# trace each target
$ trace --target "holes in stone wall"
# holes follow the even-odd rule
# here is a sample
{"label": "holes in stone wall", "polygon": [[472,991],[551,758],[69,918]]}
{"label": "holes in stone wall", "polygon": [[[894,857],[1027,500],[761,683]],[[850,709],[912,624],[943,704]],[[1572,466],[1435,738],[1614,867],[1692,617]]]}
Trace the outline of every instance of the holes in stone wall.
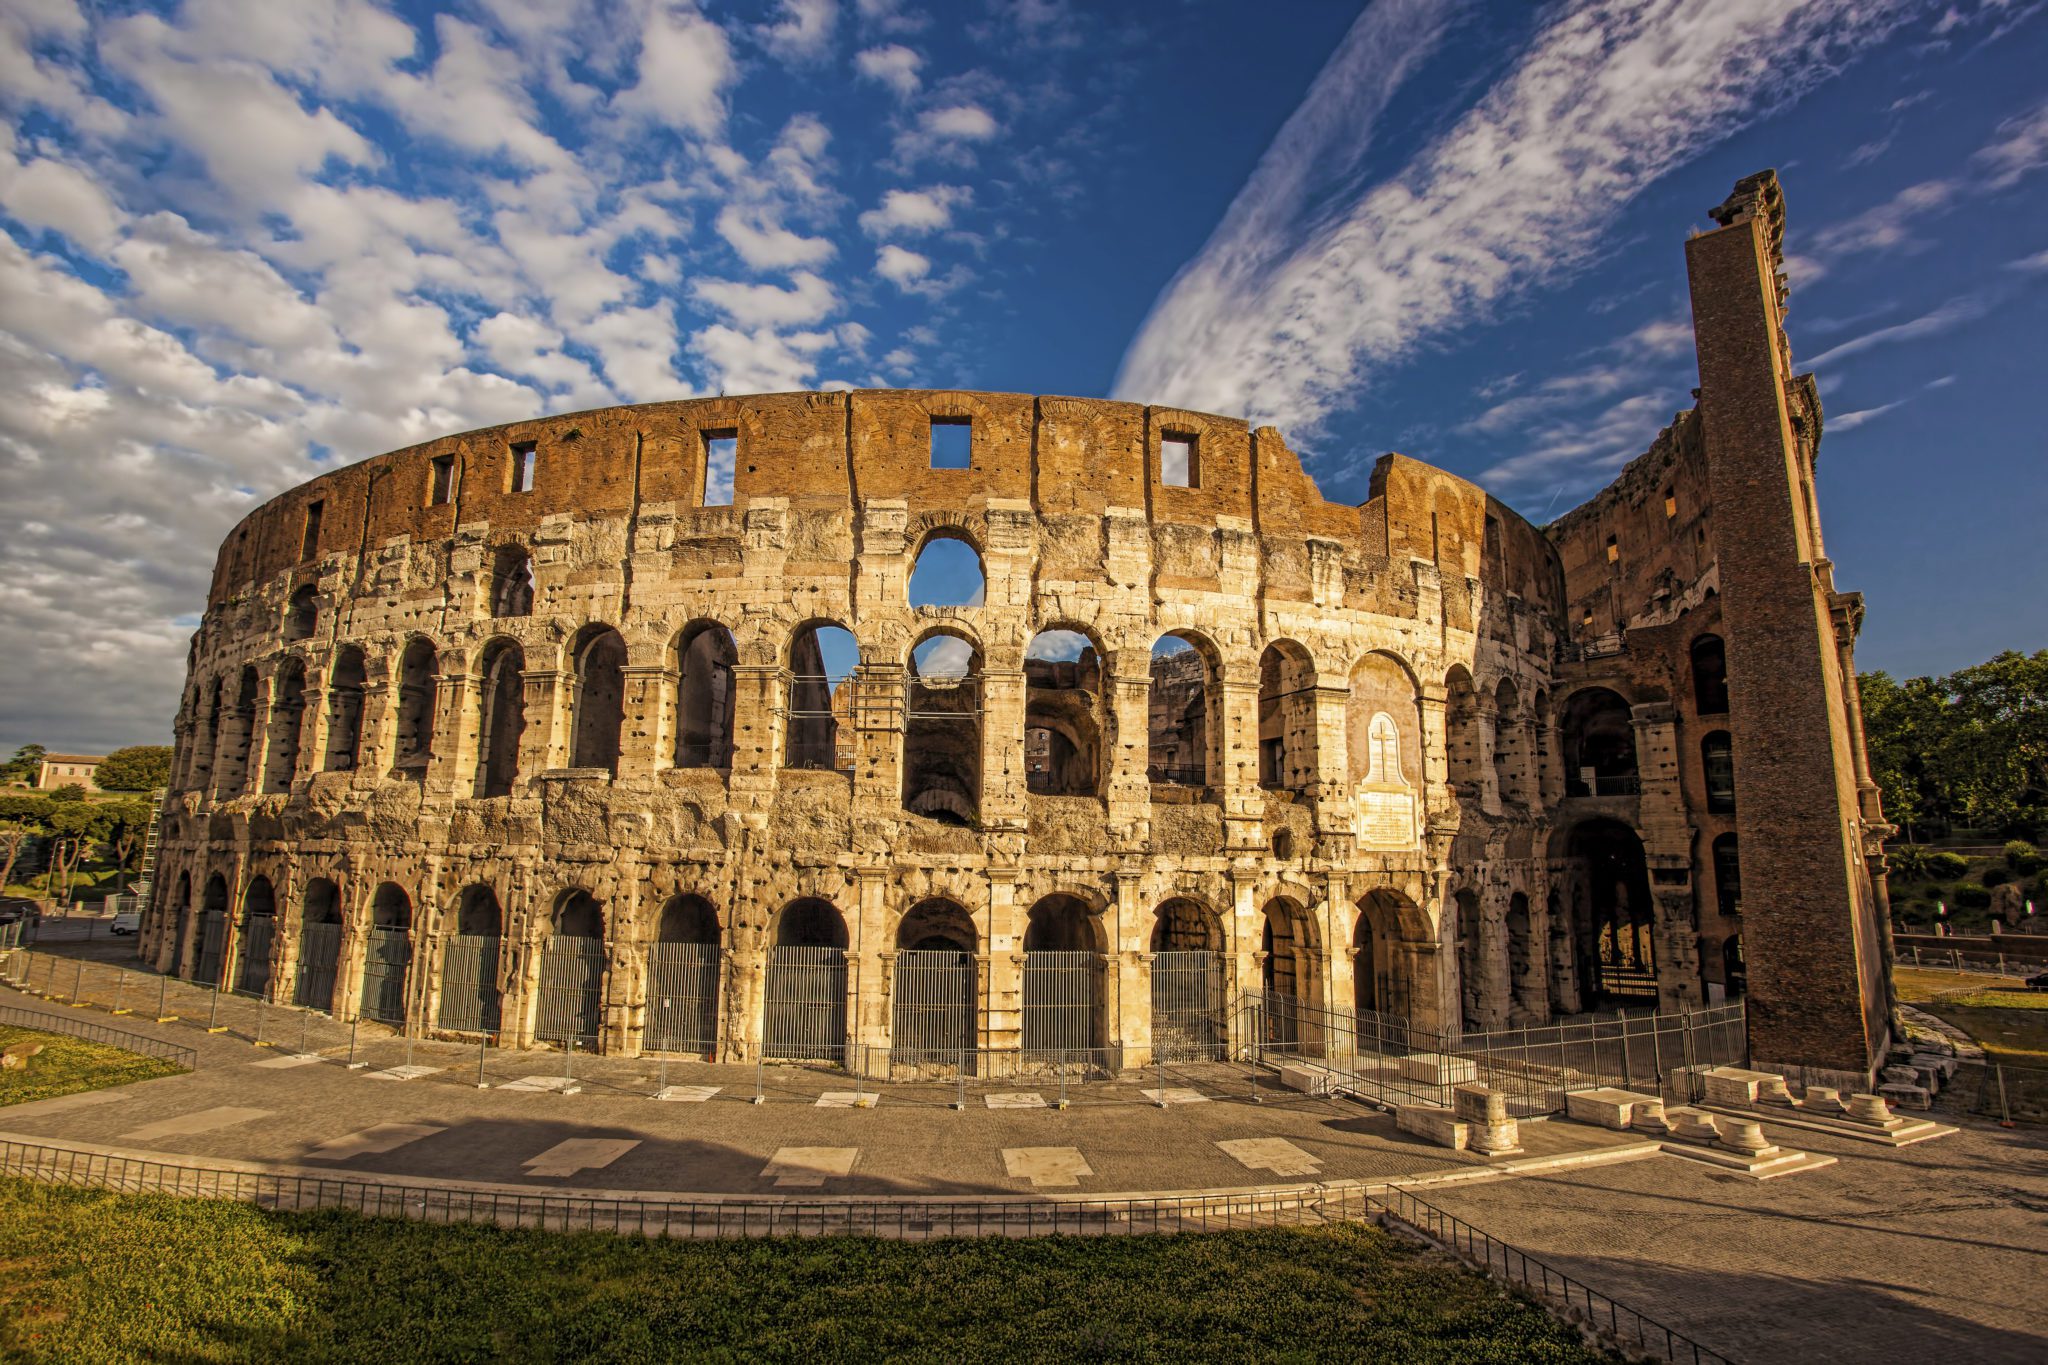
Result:
{"label": "holes in stone wall", "polygon": [[534,489],[537,470],[537,446],[534,442],[515,443],[510,447],[508,465],[508,492],[516,494],[531,493]]}
{"label": "holes in stone wall", "polygon": [[1197,437],[1191,434],[1167,432],[1161,436],[1159,444],[1160,483],[1170,487],[1195,488],[1200,486],[1199,445]]}
{"label": "holes in stone wall", "polygon": [[304,561],[317,557],[324,512],[324,500],[313,500],[307,504],[304,518],[300,559]]}
{"label": "holes in stone wall", "polygon": [[430,462],[428,500],[430,506],[445,505],[453,501],[455,481],[455,461],[452,455],[435,456]]}
{"label": "holes in stone wall", "polygon": [[702,432],[704,475],[700,505],[707,507],[728,506],[733,504],[738,440],[737,430],[725,429]]}

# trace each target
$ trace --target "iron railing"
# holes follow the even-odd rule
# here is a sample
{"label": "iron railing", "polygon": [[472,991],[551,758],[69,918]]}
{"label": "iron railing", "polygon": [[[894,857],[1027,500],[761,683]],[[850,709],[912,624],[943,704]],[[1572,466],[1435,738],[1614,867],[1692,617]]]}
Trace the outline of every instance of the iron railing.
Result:
{"label": "iron railing", "polygon": [[1222,1058],[1226,1053],[1225,1004],[1222,955],[1211,951],[1171,951],[1152,954],[1150,961],[1152,1045],[1155,1053],[1173,1061]]}
{"label": "iron railing", "polygon": [[1994,1118],[2008,1126],[2018,1123],[2048,1123],[2048,1069],[2011,1066],[2001,1062],[1986,1061],[1978,1091],[1971,1108],[1972,1113]]}
{"label": "iron railing", "polygon": [[713,943],[656,942],[650,946],[647,976],[647,1007],[643,1047],[651,1051],[715,1055],[718,1039],[717,1019],[722,950]]}
{"label": "iron railing", "polygon": [[359,1011],[363,1017],[385,1023],[402,1024],[406,1019],[406,984],[411,955],[409,930],[382,927],[370,930],[366,938]]}
{"label": "iron railing", "polygon": [[496,1032],[501,1026],[501,999],[499,973],[502,939],[496,935],[451,935],[444,944],[439,1009],[439,1026],[461,1032]]}
{"label": "iron railing", "polygon": [[235,982],[235,990],[254,995],[267,994],[271,970],[271,950],[274,937],[274,917],[270,915],[251,916],[244,921],[240,949],[240,963]]}
{"label": "iron railing", "polygon": [[299,1006],[325,1010],[332,1010],[342,928],[341,924],[314,922],[302,926],[298,952],[297,973],[292,1000]]}
{"label": "iron railing", "polygon": [[116,1047],[122,1050],[169,1061],[187,1070],[196,1069],[197,1049],[95,1023],[75,1016],[46,1014],[14,1006],[0,1006],[0,1023],[51,1033],[61,1034]]}
{"label": "iron railing", "polygon": [[892,997],[891,1067],[957,1066],[975,1047],[976,1007],[976,975],[972,956],[962,950],[925,950],[900,951],[894,963]]}
{"label": "iron railing", "polygon": [[1102,954],[1083,951],[1026,951],[1022,960],[1022,1050],[1027,1057],[1041,1057],[1049,1053],[1075,1053],[1101,1047],[1106,1037],[1104,1014],[1106,961]]}
{"label": "iron railing", "polygon": [[844,1059],[847,1039],[847,958],[843,949],[827,947],[777,947],[770,950],[764,982],[763,1054],[774,1059],[838,1062]]}
{"label": "iron railing", "polygon": [[553,935],[542,949],[535,1037],[539,1040],[594,1047],[602,1031],[602,992],[606,961],[603,939],[589,936]]}

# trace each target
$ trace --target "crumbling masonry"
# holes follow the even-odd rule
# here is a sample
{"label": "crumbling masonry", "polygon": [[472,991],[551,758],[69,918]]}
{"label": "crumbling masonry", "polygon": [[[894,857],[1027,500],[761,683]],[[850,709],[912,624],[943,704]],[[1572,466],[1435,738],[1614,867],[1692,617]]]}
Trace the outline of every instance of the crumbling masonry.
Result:
{"label": "crumbling masonry", "polygon": [[[1379,460],[1362,506],[1325,503],[1277,431],[1202,413],[1103,401],[964,392],[799,393],[618,407],[453,436],[335,470],[251,513],[225,544],[191,656],[146,954],[181,973],[429,1032],[717,1056],[832,1056],[883,1073],[956,1055],[1089,1048],[1129,1066],[1192,1040],[1230,1048],[1240,992],[1481,1031],[1612,1006],[1673,1008],[1748,992],[1753,1057],[1867,1077],[1886,1040],[1880,816],[1863,757],[1851,648],[1861,602],[1833,591],[1812,493],[1821,409],[1783,341],[1779,188],[1771,175],[1747,179],[1688,248],[1701,376],[1700,400],[1597,498],[1541,531],[1464,480],[1394,454]],[[934,538],[971,544],[986,580],[974,606],[912,607],[906,581]],[[971,426],[969,468],[933,467],[933,427]],[[729,506],[707,468],[715,452],[736,451]],[[1161,468],[1161,443],[1186,441],[1190,476]]]}

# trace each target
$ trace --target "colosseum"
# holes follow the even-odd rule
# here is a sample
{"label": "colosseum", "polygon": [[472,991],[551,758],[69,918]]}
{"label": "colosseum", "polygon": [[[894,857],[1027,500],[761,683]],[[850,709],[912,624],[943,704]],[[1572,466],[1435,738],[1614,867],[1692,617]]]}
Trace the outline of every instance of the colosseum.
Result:
{"label": "colosseum", "polygon": [[1687,248],[1700,362],[1698,401],[1594,500],[1541,529],[1467,481],[1397,454],[1378,458],[1362,505],[1328,503],[1278,431],[1200,412],[1085,399],[958,391],[814,392],[667,402],[550,417],[431,441],[328,472],[253,511],[225,542],[190,658],[146,952],[163,970],[425,1034],[742,1060],[821,1058],[883,1075],[960,1058],[1084,1051],[1124,1066],[1239,1046],[1246,995],[1332,1016],[1372,1011],[1438,1030],[1489,1031],[1611,1008],[1670,1009],[1746,996],[1753,1060],[1867,1077],[1887,1038],[1881,818],[1863,760],[1851,649],[1861,602],[1833,589],[1812,495],[1821,408],[1783,339],[1782,200],[1769,173],[1745,181]]}

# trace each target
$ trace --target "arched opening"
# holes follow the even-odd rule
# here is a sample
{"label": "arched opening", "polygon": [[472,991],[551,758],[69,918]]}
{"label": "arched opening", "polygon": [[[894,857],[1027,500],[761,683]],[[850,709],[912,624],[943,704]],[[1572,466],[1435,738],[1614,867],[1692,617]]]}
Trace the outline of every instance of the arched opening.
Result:
{"label": "arched opening", "polygon": [[1542,992],[1542,964],[1532,932],[1528,896],[1518,891],[1511,896],[1505,922],[1511,1007],[1511,1022],[1527,1023],[1542,1012],[1537,1008]]}
{"label": "arched opening", "polygon": [[273,702],[270,715],[262,791],[275,794],[288,793],[296,776],[305,711],[305,666],[302,660],[292,656],[281,664],[273,680]]}
{"label": "arched opening", "polygon": [[207,791],[213,775],[223,713],[222,681],[216,678],[202,690],[203,718],[202,727],[190,736],[186,770],[186,787],[201,792]]}
{"label": "arched opening", "polygon": [[654,1051],[686,1053],[708,1058],[715,1055],[721,962],[720,930],[716,909],[702,896],[685,894],[670,898],[661,910],[655,941],[649,945],[648,998],[643,1047]]}
{"label": "arched opening", "polygon": [[574,889],[563,892],[556,902],[550,933],[542,948],[535,1038],[586,1050],[596,1050],[603,1022],[603,989],[606,963],[603,907],[586,890]]}
{"label": "arched opening", "polygon": [[234,704],[226,719],[217,764],[217,790],[222,797],[237,797],[249,790],[251,777],[248,762],[259,705],[260,679],[254,666],[245,666],[241,671]]}
{"label": "arched opening", "polygon": [[1722,715],[1728,713],[1729,709],[1725,647],[1720,636],[1706,633],[1693,641],[1690,651],[1696,710],[1700,716]]}
{"label": "arched opening", "polygon": [[1566,703],[1562,724],[1566,769],[1566,795],[1572,797],[1635,795],[1639,790],[1636,750],[1631,708],[1620,695],[1606,688],[1588,688],[1573,694]]}
{"label": "arched opening", "polygon": [[892,992],[892,1066],[969,1066],[976,1039],[976,977],[974,955],[979,939],[970,916],[961,906],[947,899],[929,899],[918,903],[904,916],[898,928]]}
{"label": "arched opening", "polygon": [[1446,707],[1445,714],[1448,782],[1455,796],[1462,800],[1477,802],[1482,799],[1485,785],[1477,696],[1471,675],[1463,666],[1454,666],[1446,676]]}
{"label": "arched opening", "polygon": [[400,774],[423,778],[433,750],[439,666],[435,645],[423,638],[415,638],[408,643],[401,657],[398,711],[397,753],[395,767]]}
{"label": "arched opening", "polygon": [[913,648],[905,711],[902,801],[905,810],[940,822],[970,828],[977,826],[981,782],[981,654],[964,637],[939,632]]}
{"label": "arched opening", "polygon": [[678,637],[676,659],[678,673],[673,760],[675,768],[730,769],[733,740],[734,670],[737,659],[736,646],[728,629],[714,622],[695,622]]}
{"label": "arched opening", "polygon": [[1217,917],[1195,901],[1176,897],[1159,905],[1150,939],[1150,981],[1152,1037],[1155,1058],[1167,1061],[1220,1060],[1225,1056],[1223,937]]}
{"label": "arched opening", "polygon": [[342,928],[339,887],[334,881],[324,878],[314,878],[308,882],[302,897],[298,966],[293,1002],[301,1007],[324,1011],[332,1011]]}
{"label": "arched opening", "polygon": [[1741,884],[1738,836],[1731,832],[1717,836],[1711,846],[1711,857],[1715,884],[1717,909],[1722,918],[1734,919],[1741,914]]}
{"label": "arched opening", "polygon": [[192,928],[191,879],[189,871],[181,871],[175,882],[170,905],[174,920],[173,952],[169,964],[169,974],[176,976],[184,970],[186,952]]}
{"label": "arched opening", "polygon": [[1202,790],[1212,784],[1212,737],[1215,733],[1211,663],[1193,639],[1178,632],[1161,636],[1151,650],[1148,713],[1148,778],[1153,784]]}
{"label": "arched opening", "polygon": [[1059,1063],[1070,1061],[1087,1064],[1094,1049],[1104,1047],[1104,958],[1098,928],[1085,903],[1076,897],[1060,894],[1042,898],[1029,910],[1024,941],[1023,1000],[1023,1050],[1026,1060]]}
{"label": "arched opening", "polygon": [[603,769],[616,777],[620,753],[620,738],[623,721],[624,683],[623,671],[628,653],[621,634],[607,625],[589,625],[578,633],[573,650],[576,684],[571,762],[573,768]]}
{"label": "arched opening", "polygon": [[940,531],[927,537],[916,555],[907,585],[908,602],[913,607],[982,606],[985,594],[985,576],[980,556],[972,544],[956,533]]}
{"label": "arched opening", "polygon": [[534,583],[530,553],[523,547],[516,545],[502,545],[495,554],[490,600],[492,616],[501,618],[524,617],[531,614],[534,600]]}
{"label": "arched opening", "polygon": [[1487,988],[1483,944],[1482,914],[1478,895],[1470,889],[1462,889],[1454,895],[1457,932],[1457,946],[1460,981],[1461,1029],[1467,1033],[1480,1031],[1485,1016]]}
{"label": "arched opening", "polygon": [[1104,689],[1100,655],[1090,637],[1073,630],[1053,629],[1037,632],[1026,651],[1025,769],[1028,791],[1039,795],[1099,796],[1101,788]]}
{"label": "arched opening", "polygon": [[318,608],[316,587],[307,583],[295,590],[289,598],[283,628],[283,638],[287,643],[310,639],[316,633]]}
{"label": "arched opening", "polygon": [[475,793],[480,798],[510,796],[518,782],[520,752],[526,725],[523,650],[514,642],[498,639],[485,648],[482,660],[482,711]]}
{"label": "arched opening", "polygon": [[227,931],[228,888],[224,877],[217,872],[210,875],[202,893],[199,946],[191,977],[195,983],[216,988],[222,983],[223,961]]}
{"label": "arched opening", "polygon": [[1522,804],[1529,800],[1528,727],[1521,707],[1518,689],[1510,679],[1502,677],[1495,691],[1495,710],[1493,760],[1498,798],[1502,805]]}
{"label": "arched opening", "polygon": [[1384,1050],[1390,1021],[1405,1027],[1413,1015],[1416,1003],[1412,998],[1412,985],[1403,967],[1406,960],[1396,949],[1406,936],[1404,925],[1420,917],[1410,900],[1394,889],[1383,887],[1372,890],[1358,902],[1359,912],[1352,937],[1354,1006],[1357,1012],[1357,1035],[1361,1049]]}
{"label": "arched opening", "polygon": [[323,770],[348,772],[358,768],[366,674],[365,658],[359,647],[347,646],[338,652],[330,674],[327,734]]}
{"label": "arched opening", "polygon": [[236,989],[238,993],[260,998],[268,998],[272,969],[271,957],[275,925],[275,897],[273,885],[265,875],[252,878],[245,889],[240,930],[240,959],[236,977]]}
{"label": "arched opening", "polygon": [[500,1030],[502,997],[500,981],[504,916],[493,887],[476,883],[461,890],[456,907],[456,932],[445,941],[438,1023],[443,1028],[457,1031],[494,1033]]}
{"label": "arched opening", "polygon": [[1577,951],[1590,961],[1590,970],[1581,971],[1592,990],[1586,1005],[1655,1003],[1657,996],[1657,955],[1652,907],[1643,845],[1634,831],[1618,821],[1596,818],[1573,827],[1566,840],[1568,874],[1582,886],[1588,911]]}
{"label": "arched opening", "polygon": [[[859,648],[851,633],[835,624],[810,624],[798,630],[792,641],[789,660],[784,767],[852,773],[854,738],[850,722],[858,684]],[[842,717],[850,723],[842,728]]]}
{"label": "arched opening", "polygon": [[1418,795],[1422,789],[1420,712],[1418,690],[1412,676],[1401,662],[1387,654],[1373,653],[1361,658],[1351,670],[1346,708],[1347,776],[1358,801],[1360,842],[1370,848],[1412,848],[1419,838]]}
{"label": "arched opening", "polygon": [[1314,968],[1312,930],[1306,910],[1288,897],[1276,897],[1263,908],[1261,935],[1261,982],[1265,1005],[1264,1034],[1267,1046],[1287,1050],[1304,1049],[1309,1031],[1306,1012],[1313,1004]]}
{"label": "arched opening", "polygon": [[406,999],[407,976],[410,963],[412,908],[408,894],[396,884],[387,882],[375,889],[371,910],[371,926],[367,935],[359,1010],[362,1017],[391,1024],[404,1024],[407,1018]]}
{"label": "arched opening", "polygon": [[1309,793],[1318,779],[1316,685],[1314,665],[1304,648],[1292,640],[1281,640],[1267,646],[1261,655],[1258,707],[1259,779],[1262,789]]}
{"label": "arched opening", "polygon": [[1701,755],[1707,812],[1711,814],[1734,814],[1736,809],[1736,793],[1731,734],[1726,731],[1713,731],[1701,739]]}
{"label": "arched opening", "polygon": [[776,917],[764,986],[763,1055],[778,1059],[838,1062],[844,1060],[847,1029],[847,930],[844,919],[830,902],[813,897],[790,902]]}

